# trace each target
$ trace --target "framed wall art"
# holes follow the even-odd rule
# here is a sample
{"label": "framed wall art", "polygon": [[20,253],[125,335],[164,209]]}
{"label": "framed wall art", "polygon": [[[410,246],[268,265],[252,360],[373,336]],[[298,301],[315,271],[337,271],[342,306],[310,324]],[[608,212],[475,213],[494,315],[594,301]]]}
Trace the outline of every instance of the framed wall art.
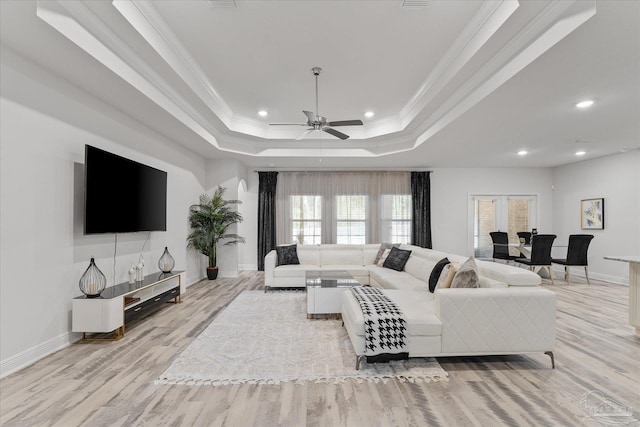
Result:
{"label": "framed wall art", "polygon": [[581,200],[581,229],[587,230],[591,229],[595,229],[599,230],[604,229],[604,198],[596,198],[592,199],[585,199]]}

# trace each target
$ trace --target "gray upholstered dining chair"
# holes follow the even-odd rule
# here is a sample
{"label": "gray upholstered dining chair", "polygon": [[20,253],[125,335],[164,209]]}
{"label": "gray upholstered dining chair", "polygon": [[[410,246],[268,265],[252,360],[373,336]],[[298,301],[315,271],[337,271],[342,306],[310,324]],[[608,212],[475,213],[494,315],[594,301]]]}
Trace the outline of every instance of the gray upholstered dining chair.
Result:
{"label": "gray upholstered dining chair", "polygon": [[590,242],[594,237],[593,235],[585,234],[577,234],[573,235],[570,235],[568,245],[566,258],[562,259],[554,258],[550,261],[553,263],[564,265],[565,274],[564,277],[568,284],[570,281],[570,275],[569,266],[580,266],[584,267],[587,283],[590,284],[588,273],[588,260],[587,253]]}
{"label": "gray upholstered dining chair", "polygon": [[550,279],[553,285],[553,279],[551,267],[551,249],[556,236],[557,235],[545,234],[537,234],[531,238],[531,258],[518,258],[514,261],[529,266],[532,271],[537,267],[546,267],[549,273]]}

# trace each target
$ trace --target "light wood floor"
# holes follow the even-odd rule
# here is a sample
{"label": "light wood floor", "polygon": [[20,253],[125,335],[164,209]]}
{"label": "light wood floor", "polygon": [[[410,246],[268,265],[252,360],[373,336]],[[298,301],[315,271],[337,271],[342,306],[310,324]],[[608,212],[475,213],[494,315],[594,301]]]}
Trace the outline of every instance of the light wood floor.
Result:
{"label": "light wood floor", "polygon": [[556,370],[551,370],[549,358],[544,355],[489,357],[439,358],[440,363],[450,376],[448,383],[413,384],[396,381],[375,384],[347,382],[339,385],[315,384],[204,386],[199,387],[154,385],[154,381],[180,352],[243,290],[262,289],[263,275],[255,272],[243,272],[239,278],[200,282],[190,287],[181,304],[168,306],[158,313],[128,328],[125,338],[119,342],[74,344],[0,381],[0,426],[54,425],[59,426],[221,426],[500,426],[552,426],[597,425],[585,419],[588,413],[579,402],[588,391],[599,390],[610,398],[633,408],[635,418],[640,420],[640,336],[635,335],[627,320],[628,298],[626,287],[592,281],[592,285],[570,284],[556,280],[556,286],[545,285],[558,295]]}

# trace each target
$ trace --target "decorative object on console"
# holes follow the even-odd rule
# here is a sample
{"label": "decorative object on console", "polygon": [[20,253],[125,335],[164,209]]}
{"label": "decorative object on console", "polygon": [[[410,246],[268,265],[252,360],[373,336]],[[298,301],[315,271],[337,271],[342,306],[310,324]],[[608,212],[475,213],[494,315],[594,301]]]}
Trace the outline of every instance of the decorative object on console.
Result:
{"label": "decorative object on console", "polygon": [[213,196],[202,194],[199,199],[199,203],[189,207],[189,222],[191,231],[187,238],[187,247],[194,250],[208,257],[207,277],[210,281],[216,279],[218,274],[217,257],[218,244],[223,241],[222,247],[244,242],[244,238],[234,233],[227,233],[228,227],[243,221],[242,215],[231,207],[235,205],[242,204],[241,200],[227,200],[223,198],[226,188],[218,186]]}
{"label": "decorative object on console", "polygon": [[604,198],[597,198],[593,199],[585,199],[581,200],[581,229],[604,229]]}
{"label": "decorative object on console", "polygon": [[429,290],[432,294],[435,290],[438,282],[446,265],[450,264],[449,259],[445,257],[437,262],[430,274],[429,281],[428,279],[429,286]]}
{"label": "decorative object on console", "polygon": [[276,250],[278,261],[278,265],[300,265],[299,259],[297,255],[297,245],[295,244],[293,245],[281,246],[277,246]]}
{"label": "decorative object on console", "polygon": [[454,277],[450,287],[453,288],[479,288],[479,282],[478,269],[473,257],[471,257],[463,263],[459,270]]}
{"label": "decorative object on console", "polygon": [[129,280],[128,283],[130,284],[134,284],[136,279],[136,274],[137,270],[135,265],[134,264],[132,260],[131,262],[131,266],[129,270],[128,271]]}
{"label": "decorative object on console", "polygon": [[168,250],[166,246],[164,251],[158,262],[159,270],[164,273],[168,273],[172,271],[175,266],[175,260]]}
{"label": "decorative object on console", "polygon": [[388,256],[384,262],[383,267],[392,269],[398,271],[403,271],[406,264],[411,254],[412,250],[406,250],[400,249],[396,247],[392,247]]}
{"label": "decorative object on console", "polygon": [[93,257],[91,257],[90,264],[81,277],[79,283],[80,290],[89,298],[98,298],[102,292],[106,287],[106,277],[96,265]]}
{"label": "decorative object on console", "polygon": [[144,279],[144,260],[142,252],[139,257],[139,259],[138,263],[136,267],[136,281],[141,283]]}

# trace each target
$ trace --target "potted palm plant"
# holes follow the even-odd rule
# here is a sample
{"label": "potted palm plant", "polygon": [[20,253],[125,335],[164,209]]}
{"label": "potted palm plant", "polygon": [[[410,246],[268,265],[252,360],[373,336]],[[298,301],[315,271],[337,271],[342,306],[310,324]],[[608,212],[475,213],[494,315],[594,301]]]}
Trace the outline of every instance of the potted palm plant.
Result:
{"label": "potted palm plant", "polygon": [[199,203],[190,206],[188,218],[191,230],[187,238],[187,247],[196,251],[208,257],[207,277],[210,281],[216,279],[218,274],[217,257],[217,250],[219,245],[226,246],[244,242],[244,238],[234,233],[226,233],[229,227],[242,221],[242,215],[234,209],[234,205],[242,204],[240,200],[224,200],[225,187],[218,186],[212,197],[203,193],[199,199]]}

